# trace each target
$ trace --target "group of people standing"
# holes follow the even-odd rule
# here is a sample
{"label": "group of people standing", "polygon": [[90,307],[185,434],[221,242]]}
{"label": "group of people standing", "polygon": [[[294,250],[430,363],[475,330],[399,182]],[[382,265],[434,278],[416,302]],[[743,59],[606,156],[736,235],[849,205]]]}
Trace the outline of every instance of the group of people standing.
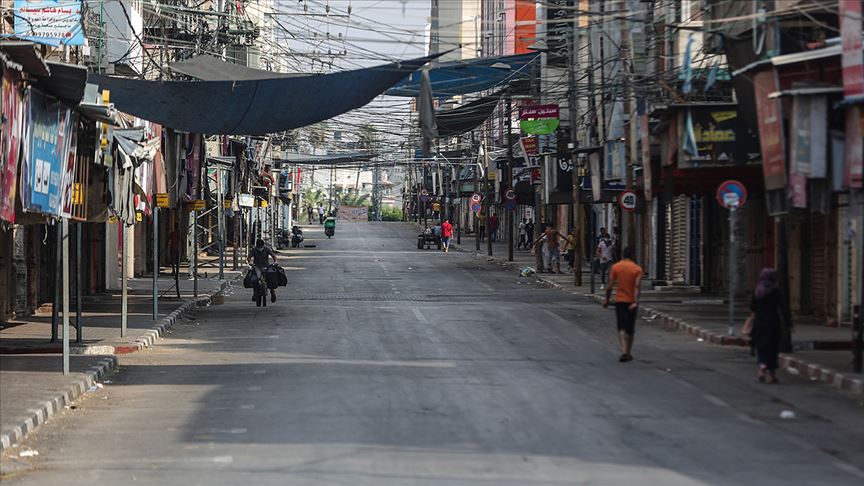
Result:
{"label": "group of people standing", "polygon": [[307,207],[308,223],[311,224],[313,223],[313,219],[317,213],[317,215],[319,224],[323,225],[325,220],[325,211],[323,205],[319,203],[316,211],[316,207],[309,205]]}

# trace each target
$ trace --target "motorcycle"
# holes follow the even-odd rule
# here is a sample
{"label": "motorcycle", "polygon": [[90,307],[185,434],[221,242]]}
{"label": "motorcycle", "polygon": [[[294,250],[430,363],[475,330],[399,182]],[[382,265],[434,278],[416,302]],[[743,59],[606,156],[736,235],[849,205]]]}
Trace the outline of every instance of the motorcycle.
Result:
{"label": "motorcycle", "polygon": [[324,223],[325,234],[328,238],[332,238],[335,234],[336,219],[331,216],[326,219]]}
{"label": "motorcycle", "polygon": [[277,249],[285,249],[292,245],[293,239],[292,235],[286,229],[278,228],[276,235],[276,245]]}
{"label": "motorcycle", "polygon": [[294,225],[291,230],[292,235],[291,236],[291,246],[295,248],[299,247],[300,243],[304,240],[302,229],[298,226]]}

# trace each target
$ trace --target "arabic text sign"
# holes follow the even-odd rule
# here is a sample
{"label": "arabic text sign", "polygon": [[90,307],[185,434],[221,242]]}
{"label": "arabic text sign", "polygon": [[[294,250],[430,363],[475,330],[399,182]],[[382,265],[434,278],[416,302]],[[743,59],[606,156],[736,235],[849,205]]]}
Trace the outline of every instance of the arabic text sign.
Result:
{"label": "arabic text sign", "polygon": [[83,45],[85,40],[81,22],[81,8],[82,2],[78,0],[15,0],[14,4],[15,14],[15,35],[21,38],[52,45]]}
{"label": "arabic text sign", "polygon": [[70,175],[66,174],[69,152],[72,142],[73,117],[71,111],[58,101],[54,101],[35,89],[30,89],[28,96],[27,148],[25,162],[26,170],[21,170],[27,177],[22,200],[25,209],[57,216],[67,206],[66,201],[61,203],[61,195],[71,197],[71,190],[65,190],[71,181]]}
{"label": "arabic text sign", "polygon": [[519,112],[519,120],[536,119],[559,118],[559,106],[556,104],[549,104],[545,105],[536,105],[520,107]]}

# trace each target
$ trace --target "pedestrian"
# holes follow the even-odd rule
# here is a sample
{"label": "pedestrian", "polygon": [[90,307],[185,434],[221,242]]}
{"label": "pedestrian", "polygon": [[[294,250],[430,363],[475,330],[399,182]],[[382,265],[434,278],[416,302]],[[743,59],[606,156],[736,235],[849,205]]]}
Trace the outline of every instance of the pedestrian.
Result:
{"label": "pedestrian", "polygon": [[453,228],[451,224],[447,218],[441,225],[441,234],[442,248],[445,253],[449,251],[450,240],[452,236],[453,232]]}
{"label": "pedestrian", "polygon": [[[247,263],[251,265],[254,270],[259,281],[265,278],[264,273],[272,257],[274,263],[277,263],[277,257],[270,247],[266,245],[263,239],[258,238],[254,247],[250,249],[247,259]],[[276,298],[275,289],[270,289],[271,302],[275,302]],[[253,292],[253,301],[257,300],[259,288],[256,286]]]}
{"label": "pedestrian", "polygon": [[309,225],[313,223],[314,209],[312,205],[307,205],[308,221]]}
{"label": "pedestrian", "polygon": [[478,220],[480,232],[480,241],[484,241],[485,240],[486,228],[485,224],[486,220],[486,216],[485,215],[482,211],[478,213]]}
{"label": "pedestrian", "polygon": [[323,225],[325,217],[325,212],[322,204],[320,202],[317,209],[319,218],[319,225]]}
{"label": "pedestrian", "polygon": [[534,243],[535,245],[542,241],[541,249],[543,258],[543,270],[552,273],[562,273],[560,270],[560,240],[564,238],[554,226],[554,224],[548,223],[544,232]]}
{"label": "pedestrian", "polygon": [[778,367],[778,357],[781,347],[792,331],[791,317],[782,292],[780,288],[776,270],[772,268],[766,268],[761,271],[750,305],[751,314],[749,320],[751,324],[749,331],[751,346],[755,351],[758,363],[757,379],[761,382],[777,383],[776,371]]}
{"label": "pedestrian", "polygon": [[601,236],[595,250],[595,256],[597,260],[599,269],[601,276],[601,290],[605,289],[607,281],[607,275],[612,264],[612,243],[605,228],[601,228]]}
{"label": "pedestrian", "polygon": [[619,362],[628,362],[633,360],[632,352],[635,330],[635,323],[638,310],[638,302],[640,295],[640,288],[643,271],[641,267],[635,263],[635,252],[632,247],[628,247],[624,249],[622,260],[612,266],[603,307],[608,307],[611,298],[613,287],[617,287],[615,294],[615,307],[619,342],[622,354],[619,358]]}
{"label": "pedestrian", "polygon": [[577,267],[575,260],[576,248],[577,243],[578,239],[576,233],[576,227],[570,229],[570,231],[565,240],[565,245],[564,249],[567,261],[568,261],[568,273],[574,271]]}
{"label": "pedestrian", "polygon": [[497,214],[493,212],[489,219],[490,230],[491,240],[495,243],[497,240],[497,231],[499,227],[499,220]]}
{"label": "pedestrian", "polygon": [[526,243],[531,242],[533,242],[534,232],[534,225],[533,221],[529,218],[525,225],[526,235]]}
{"label": "pedestrian", "polygon": [[527,249],[529,245],[528,244],[526,226],[526,218],[522,218],[519,224],[518,230],[519,232],[519,240],[516,247],[518,249],[525,248]]}

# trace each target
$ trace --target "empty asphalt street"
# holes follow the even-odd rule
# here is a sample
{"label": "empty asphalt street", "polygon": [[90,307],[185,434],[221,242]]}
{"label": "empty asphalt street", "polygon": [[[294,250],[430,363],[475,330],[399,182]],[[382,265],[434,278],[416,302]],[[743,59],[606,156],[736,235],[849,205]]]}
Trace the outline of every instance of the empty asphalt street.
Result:
{"label": "empty asphalt street", "polygon": [[[279,289],[277,303],[257,309],[249,291],[235,284],[222,305],[214,305],[179,323],[153,348],[120,357],[120,368],[104,385],[43,425],[3,459],[15,471],[3,478],[3,486],[46,485],[476,485],[624,484],[631,485],[864,485],[864,409],[847,395],[823,385],[781,372],[779,386],[756,383],[754,362],[745,349],[713,346],[641,319],[637,322],[635,362],[618,363],[613,311],[530,280],[467,253],[416,249],[416,228],[404,223],[340,223],[332,240],[325,239],[321,226],[305,227],[308,247],[281,252],[290,287]],[[13,455],[23,449],[39,451],[39,456],[21,458]],[[780,419],[783,411],[794,412],[794,419]]]}

